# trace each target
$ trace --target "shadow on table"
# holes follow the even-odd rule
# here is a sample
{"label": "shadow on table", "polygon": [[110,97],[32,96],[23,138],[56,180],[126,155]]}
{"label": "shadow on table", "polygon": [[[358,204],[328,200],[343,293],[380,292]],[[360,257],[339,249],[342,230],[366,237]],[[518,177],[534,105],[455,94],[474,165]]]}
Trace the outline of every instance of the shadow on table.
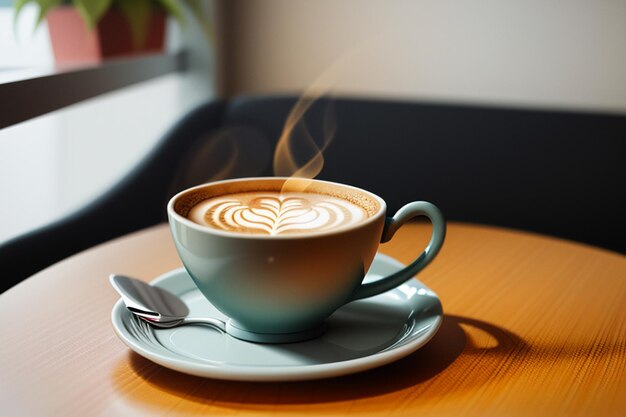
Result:
{"label": "shadow on table", "polygon": [[[157,365],[133,352],[129,352],[130,368],[151,386],[163,392],[201,403],[217,405],[224,407],[235,406],[240,409],[249,406],[257,409],[265,405],[272,405],[272,411],[278,411],[281,405],[316,404],[376,397],[411,387],[411,395],[425,397],[448,395],[480,386],[491,379],[499,366],[506,366],[515,352],[521,353],[528,349],[526,343],[511,332],[482,321],[464,317],[445,315],[440,330],[427,345],[406,358],[385,366],[357,374],[336,378],[312,381],[268,383],[221,381],[186,375]],[[461,325],[468,326],[489,334],[494,341],[493,347],[479,348],[470,343]],[[126,398],[137,401],[151,401],[152,396],[138,395],[126,392]],[[477,367],[476,355],[487,355],[490,359],[486,361],[488,369]]]}

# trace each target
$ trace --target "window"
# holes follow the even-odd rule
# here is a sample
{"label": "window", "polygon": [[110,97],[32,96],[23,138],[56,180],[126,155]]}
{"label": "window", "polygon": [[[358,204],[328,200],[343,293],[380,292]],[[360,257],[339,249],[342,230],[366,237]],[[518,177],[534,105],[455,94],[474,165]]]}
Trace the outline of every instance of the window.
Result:
{"label": "window", "polygon": [[[213,68],[201,68],[204,78],[190,72],[176,72],[179,55],[172,53],[166,56],[136,58],[128,61],[134,70],[142,65],[146,71],[139,71],[146,79],[159,74],[154,65],[155,59],[165,65],[162,76],[114,91],[120,85],[110,79],[114,71],[106,70],[108,64],[90,69],[90,80],[93,84],[113,86],[81,98],[88,99],[63,108],[51,106],[48,113],[41,112],[25,117],[30,119],[0,129],[0,192],[3,202],[0,206],[0,242],[55,220],[82,206],[100,194],[122,177],[145,155],[167,129],[172,124],[192,107],[212,96]],[[58,72],[54,70],[52,54],[45,22],[34,31],[33,24],[38,10],[34,6],[26,7],[14,29],[12,1],[0,0],[0,119],[16,106],[31,110],[33,106],[18,104],[55,101],[50,89]],[[211,56],[211,50],[203,41],[201,29],[190,25],[183,35],[173,23],[168,21],[168,51],[188,49],[187,44],[203,45],[192,52]],[[9,89],[8,83],[17,79],[32,80],[43,72],[49,75],[36,89]],[[65,91],[75,91],[82,81],[70,74]],[[130,83],[141,81],[141,75],[132,79]],[[211,59],[200,59],[206,64]]]}

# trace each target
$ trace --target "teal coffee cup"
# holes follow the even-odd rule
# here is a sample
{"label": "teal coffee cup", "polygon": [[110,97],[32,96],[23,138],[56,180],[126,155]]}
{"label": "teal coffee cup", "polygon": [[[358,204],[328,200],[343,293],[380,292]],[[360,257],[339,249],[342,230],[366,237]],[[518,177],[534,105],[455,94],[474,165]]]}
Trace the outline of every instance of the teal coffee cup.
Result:
{"label": "teal coffee cup", "polygon": [[[445,220],[439,209],[431,203],[422,201],[409,203],[388,218],[386,203],[377,195],[355,187],[326,181],[291,178],[266,177],[238,179],[214,182],[187,189],[172,197],[167,206],[168,218],[174,243],[185,268],[201,292],[213,305],[230,318],[226,331],[232,336],[245,340],[264,343],[287,343],[313,338],[324,332],[324,320],[346,303],[379,294],[394,288],[410,279],[432,261],[442,246],[446,231]],[[434,225],[430,242],[423,251],[417,248],[418,255],[414,261],[396,273],[371,283],[362,283],[380,244],[390,240],[398,229],[409,220],[419,216],[426,216]],[[208,208],[200,215],[196,215],[204,203]]]}

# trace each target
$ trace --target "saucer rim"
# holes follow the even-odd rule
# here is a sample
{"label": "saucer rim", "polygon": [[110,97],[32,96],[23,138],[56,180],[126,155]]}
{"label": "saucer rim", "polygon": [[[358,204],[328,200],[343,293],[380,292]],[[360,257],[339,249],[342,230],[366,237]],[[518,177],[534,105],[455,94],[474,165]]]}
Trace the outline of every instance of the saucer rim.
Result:
{"label": "saucer rim", "polygon": [[[360,372],[388,364],[407,356],[420,348],[429,342],[439,329],[443,320],[443,309],[440,297],[418,279],[414,278],[405,283],[415,287],[426,289],[437,301],[438,311],[431,316],[433,321],[422,335],[408,335],[416,339],[409,343],[362,357],[336,362],[306,365],[297,365],[266,367],[254,367],[254,365],[235,365],[224,363],[217,365],[204,362],[200,363],[188,358],[183,359],[165,355],[143,346],[143,343],[124,331],[124,315],[131,316],[120,298],[114,305],[111,312],[111,324],[118,338],[133,351],[146,359],[173,370],[197,376],[225,380],[250,381],[291,381],[320,379],[341,376]],[[187,271],[183,268],[176,268],[165,273],[150,281],[150,285],[157,285],[173,276]],[[395,265],[400,268],[405,266],[392,257],[378,252],[376,258]],[[402,336],[398,341],[406,340],[406,336]]]}

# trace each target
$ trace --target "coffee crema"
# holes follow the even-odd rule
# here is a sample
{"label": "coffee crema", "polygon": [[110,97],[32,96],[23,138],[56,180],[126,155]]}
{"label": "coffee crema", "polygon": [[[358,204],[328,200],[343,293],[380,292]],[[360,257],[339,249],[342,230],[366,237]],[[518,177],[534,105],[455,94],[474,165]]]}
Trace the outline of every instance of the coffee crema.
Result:
{"label": "coffee crema", "polygon": [[369,215],[366,209],[345,199],[319,193],[300,192],[256,191],[228,194],[206,199],[193,206],[187,215],[188,219],[198,224],[220,230],[251,234],[278,235],[319,232],[332,230],[341,227],[356,224],[367,219]]}

